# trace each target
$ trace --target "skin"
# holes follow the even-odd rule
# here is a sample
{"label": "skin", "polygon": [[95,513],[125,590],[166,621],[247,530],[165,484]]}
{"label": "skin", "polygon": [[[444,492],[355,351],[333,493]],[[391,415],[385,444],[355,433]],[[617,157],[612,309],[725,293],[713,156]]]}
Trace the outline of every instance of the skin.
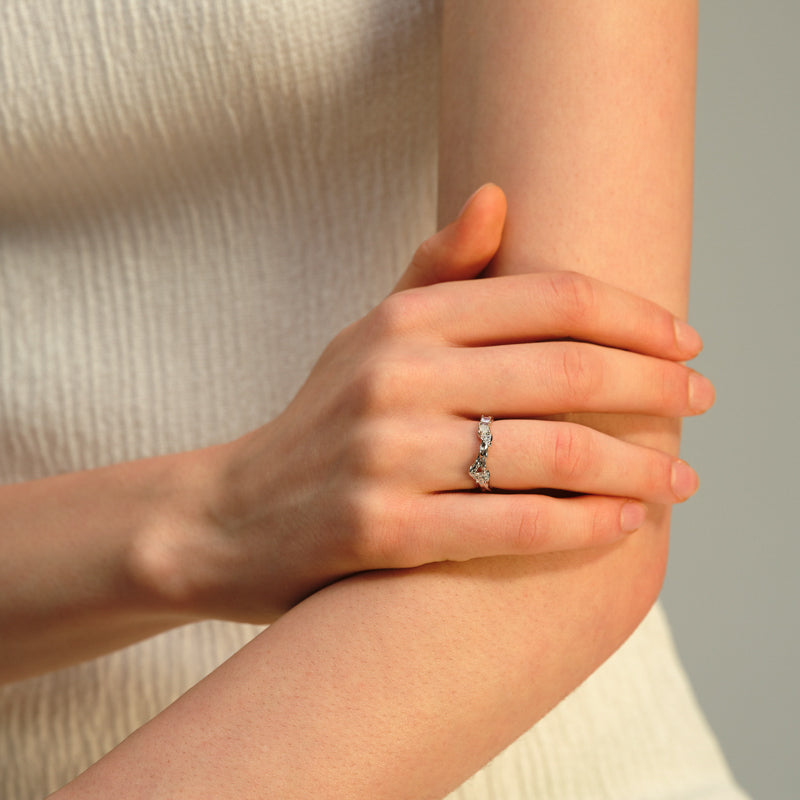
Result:
{"label": "skin", "polygon": [[[283,614],[265,633],[56,796],[65,797],[299,797],[440,798],[536,721],[598,666],[632,631],[657,596],[666,559],[668,510],[652,503],[642,529],[630,537],[617,530],[606,545],[559,553],[482,559],[355,575],[318,590]],[[597,3],[592,12],[573,2],[475,2],[445,5],[442,147],[442,216],[448,218],[471,187],[490,179],[507,189],[510,211],[501,246],[489,274],[571,267],[637,291],[680,314],[685,311],[688,265],[695,7],[675,0]],[[182,513],[195,490],[217,486],[210,463],[225,463],[233,476],[269,435],[265,431],[229,447],[219,459],[189,458],[191,483],[156,492],[141,472],[142,519],[131,538],[111,536],[104,564],[113,564],[118,543],[132,569],[131,592],[142,606],[182,613],[211,604],[219,580],[204,557],[220,539],[220,531],[243,530],[251,518],[217,505],[192,559],[170,558],[171,540],[185,545]],[[639,407],[602,421],[602,426],[629,442],[676,454],[679,426]],[[430,257],[430,244],[417,258],[405,285],[418,285],[413,272],[443,280],[453,276],[448,265]],[[594,409],[572,405],[559,411],[551,405],[533,415],[574,422],[602,427]],[[679,395],[689,409],[688,374],[686,382],[662,381],[662,412],[675,416]],[[444,408],[443,417],[474,416],[488,409]],[[587,481],[591,473],[590,466],[562,472]],[[519,498],[463,494],[466,502]],[[542,541],[516,529],[516,544]],[[90,597],[102,596],[106,580],[87,588]],[[175,565],[192,565],[195,578],[189,582]],[[387,550],[373,544],[364,549],[385,559]],[[554,281],[566,303],[575,292]],[[482,266],[476,250],[465,246],[474,267]],[[553,509],[553,497],[527,499]],[[582,530],[597,531],[595,512]],[[624,499],[599,498],[621,510]],[[589,324],[585,307],[572,321]],[[567,499],[579,516],[584,500]],[[151,591],[154,584],[170,587],[161,597]],[[463,264],[452,247],[453,273]],[[550,330],[553,338],[564,338],[564,328]],[[709,388],[697,406],[709,405]],[[380,379],[383,393],[394,382]],[[112,485],[120,474],[104,473]],[[251,495],[245,480],[240,497]],[[640,368],[631,367],[632,386]]]}
{"label": "skin", "polygon": [[[444,278],[476,276],[496,252],[505,219],[505,198],[497,187],[487,185],[456,220],[420,248],[394,296],[340,334],[322,356],[302,390],[279,419],[225,446],[0,488],[6,561],[0,619],[6,643],[0,665],[12,679],[97,654],[190,619],[214,618],[270,623],[316,590],[352,573],[503,554],[541,553],[611,543],[640,526],[646,509],[629,498],[673,503],[694,492],[698,478],[687,465],[657,450],[631,445],[571,423],[529,418],[580,408],[687,414],[702,412],[712,398],[707,380],[676,362],[697,352],[699,336],[656,305],[573,273],[444,282]],[[456,492],[475,488],[463,466],[474,458],[477,394],[465,417],[450,401],[466,402],[476,359],[483,359],[497,395],[488,402],[504,418],[494,422],[497,441],[492,453],[494,487],[519,491],[540,487],[592,494],[571,500],[521,494],[485,496]],[[421,413],[427,419],[425,440],[409,435]],[[692,408],[689,384],[700,381],[700,405]],[[440,285],[415,286],[435,276]]]}

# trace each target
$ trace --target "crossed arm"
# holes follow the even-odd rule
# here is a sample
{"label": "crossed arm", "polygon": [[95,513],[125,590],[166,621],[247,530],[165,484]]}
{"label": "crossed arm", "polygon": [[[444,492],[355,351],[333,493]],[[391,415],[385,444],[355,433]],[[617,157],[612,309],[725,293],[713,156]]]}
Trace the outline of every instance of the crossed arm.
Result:
{"label": "crossed arm", "polygon": [[[636,626],[658,595],[666,559],[669,516],[666,506],[651,506],[645,526],[635,534],[605,547],[542,556],[486,559],[356,575],[320,590],[290,610],[247,647],[60,793],[56,797],[317,797],[412,798],[444,796],[542,716],[607,658]],[[671,0],[596,2],[472,0],[444,5],[441,209],[447,220],[473,187],[489,179],[506,188],[511,211],[493,272],[572,268],[627,287],[683,315],[687,306],[695,11],[693,3]],[[575,417],[631,441],[674,452],[678,445],[678,423],[637,416]]]}

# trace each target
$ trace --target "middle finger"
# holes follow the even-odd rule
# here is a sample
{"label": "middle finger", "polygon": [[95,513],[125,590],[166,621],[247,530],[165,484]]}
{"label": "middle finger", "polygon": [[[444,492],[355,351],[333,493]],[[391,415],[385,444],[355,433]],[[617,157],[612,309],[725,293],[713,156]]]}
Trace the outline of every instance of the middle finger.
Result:
{"label": "middle finger", "polygon": [[435,381],[428,382],[426,394],[437,408],[471,418],[487,412],[499,417],[528,418],[574,412],[631,413],[669,417],[689,416],[705,412],[714,402],[714,388],[708,379],[682,364],[636,353],[579,342],[561,341],[472,348],[449,348],[438,363],[430,365],[435,372]]}

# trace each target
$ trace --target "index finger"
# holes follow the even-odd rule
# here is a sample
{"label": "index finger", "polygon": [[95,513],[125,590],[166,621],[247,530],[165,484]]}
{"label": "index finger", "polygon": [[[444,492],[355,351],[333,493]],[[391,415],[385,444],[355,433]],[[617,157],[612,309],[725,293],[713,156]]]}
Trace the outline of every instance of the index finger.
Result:
{"label": "index finger", "polygon": [[425,292],[426,296],[417,309],[424,317],[424,327],[437,332],[449,343],[459,346],[479,346],[564,339],[573,339],[678,361],[694,358],[702,348],[702,339],[693,328],[662,307],[639,296],[581,274],[572,272],[549,272],[489,278],[446,283],[404,293]]}

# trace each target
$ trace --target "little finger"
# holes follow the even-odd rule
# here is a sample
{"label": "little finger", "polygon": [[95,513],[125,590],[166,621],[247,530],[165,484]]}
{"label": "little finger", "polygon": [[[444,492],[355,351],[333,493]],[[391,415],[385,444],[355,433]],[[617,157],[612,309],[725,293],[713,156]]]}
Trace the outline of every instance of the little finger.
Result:
{"label": "little finger", "polygon": [[633,500],[592,495],[569,498],[553,498],[545,495],[473,493],[446,493],[423,498],[425,526],[416,529],[425,531],[430,540],[418,544],[419,549],[426,554],[426,560],[468,560],[473,558],[500,555],[531,555],[611,544],[640,528],[646,518],[646,506]]}

